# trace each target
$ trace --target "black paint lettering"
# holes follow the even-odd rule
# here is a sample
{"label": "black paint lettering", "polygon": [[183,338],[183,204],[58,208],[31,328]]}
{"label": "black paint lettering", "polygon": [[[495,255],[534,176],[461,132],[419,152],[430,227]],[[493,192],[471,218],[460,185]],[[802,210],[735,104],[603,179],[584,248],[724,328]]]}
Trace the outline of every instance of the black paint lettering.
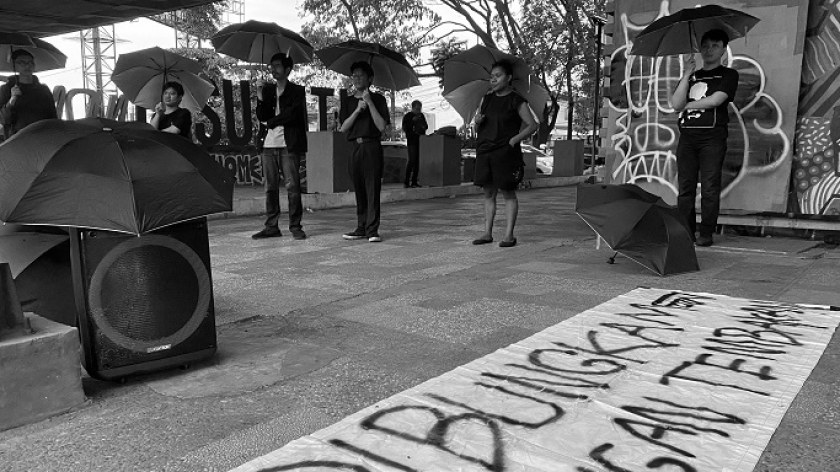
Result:
{"label": "black paint lettering", "polygon": [[365,449],[360,448],[344,441],[339,439],[333,439],[328,442],[334,446],[347,450],[364,457],[386,465],[393,468],[407,472],[418,472],[418,470],[386,458]]}
{"label": "black paint lettering", "polygon": [[604,456],[606,452],[612,449],[614,445],[610,443],[605,443],[593,449],[590,453],[590,458],[594,460],[610,472],[635,472],[628,469],[613,464],[607,460]]}
{"label": "black paint lettering", "polygon": [[693,361],[686,361],[671,371],[663,375],[660,379],[660,384],[668,385],[671,377],[708,384],[708,385],[729,387],[766,396],[770,395],[768,393],[746,388],[739,385],[716,382],[696,377],[691,377],[679,374],[694,365],[701,365],[730,371],[741,374],[751,375],[757,377],[762,380],[774,380],[777,378],[769,374],[771,367],[767,366],[762,366],[757,372],[741,370],[741,367],[745,361],[744,359],[737,359],[733,361],[728,365],[721,365],[709,363],[708,359],[712,354],[701,354]]}
{"label": "black paint lettering", "polygon": [[[713,433],[723,437],[730,437],[727,432],[718,429],[699,427],[684,420],[695,420],[713,423],[738,424],[745,424],[744,420],[734,415],[719,412],[703,406],[693,407],[651,397],[642,397],[651,402],[662,404],[673,409],[659,409],[636,406],[622,406],[623,410],[646,419],[670,425],[676,425],[694,429],[700,432]],[[677,421],[671,418],[681,419],[684,421]]]}
{"label": "black paint lettering", "polygon": [[195,136],[202,146],[206,148],[215,145],[219,143],[222,135],[221,122],[217,113],[209,105],[205,105],[202,112],[208,119],[212,127],[210,135],[207,135],[207,131],[204,123],[198,122],[195,123]]}
{"label": "black paint lettering", "polygon": [[[462,408],[484,417],[498,420],[511,425],[524,427],[531,429],[536,429],[559,420],[565,414],[563,409],[558,405],[529,396],[517,393],[500,386],[494,386],[477,382],[476,385],[503,393],[515,397],[528,400],[543,405],[553,410],[553,414],[538,422],[529,422],[512,418],[507,416],[490,413],[460,402],[435,394],[428,393],[425,395],[440,402]],[[506,409],[514,409],[509,401],[501,401],[498,403]]]}
{"label": "black paint lettering", "polygon": [[554,387],[597,388],[601,388],[600,384],[596,384],[592,382],[582,383],[584,382],[561,382],[531,377],[510,376],[506,376],[490,373],[481,373],[482,376],[498,380],[505,381],[531,389],[540,392],[577,400],[585,400],[589,398],[587,395],[574,393],[570,393],[552,388]]}
{"label": "black paint lettering", "polygon": [[244,80],[240,80],[240,95],[241,99],[240,104],[242,108],[238,111],[241,113],[243,126],[242,133],[239,137],[236,126],[236,113],[233,95],[232,82],[226,78],[223,82],[223,93],[227,133],[228,139],[231,145],[238,146],[243,146],[250,143],[253,135],[253,127],[251,119],[251,110],[250,87],[249,82]]}
{"label": "black paint lettering", "polygon": [[[399,438],[419,444],[427,444],[467,461],[477,464],[492,472],[501,472],[505,470],[503,445],[499,426],[492,419],[485,416],[472,413],[450,416],[435,408],[420,406],[398,406],[377,412],[362,421],[361,425],[363,429],[377,430]],[[448,445],[447,434],[451,425],[465,421],[476,421],[486,424],[493,438],[492,451],[492,458],[487,460],[467,455],[451,449]],[[387,415],[406,410],[416,410],[425,411],[436,417],[436,422],[423,438],[390,428],[378,425],[376,421]]]}
{"label": "black paint lettering", "polygon": [[504,366],[512,367],[528,371],[568,380],[575,382],[575,384],[568,384],[571,386],[580,386],[586,388],[595,388],[606,389],[610,388],[609,384],[595,381],[574,376],[562,374],[541,368],[518,364],[511,363]]}
{"label": "black paint lettering", "polygon": [[539,349],[532,351],[529,355],[529,361],[536,366],[555,371],[577,374],[590,375],[607,375],[619,372],[626,369],[626,365],[617,362],[609,359],[588,359],[584,360],[579,364],[583,367],[590,367],[596,364],[603,364],[612,365],[613,368],[605,370],[579,370],[567,369],[550,365],[542,360],[543,353],[558,353],[572,356],[579,355],[575,350],[580,348],[571,348],[566,350],[552,349]]}
{"label": "black paint lettering", "polygon": [[753,341],[734,341],[711,338],[706,338],[707,341],[718,345],[703,345],[702,349],[734,356],[743,356],[757,359],[773,361],[777,359],[769,356],[784,354],[788,352],[781,349],[774,349],[767,345]]}
{"label": "black paint lettering", "polygon": [[693,311],[693,306],[705,306],[704,300],[715,300],[711,297],[697,294],[692,294],[680,292],[671,292],[660,297],[652,302],[652,305],[673,308],[683,309]]}
{"label": "black paint lettering", "polygon": [[670,465],[677,466],[681,468],[683,472],[697,472],[696,468],[680,460],[672,458],[666,457],[660,457],[652,460],[646,464],[647,467],[653,469],[658,469],[666,465]]}
{"label": "black paint lettering", "polygon": [[319,131],[326,131],[328,122],[327,117],[327,98],[334,96],[334,89],[330,88],[315,87],[311,87],[310,91],[312,95],[318,96],[319,124]]}
{"label": "black paint lettering", "polygon": [[[696,436],[698,433],[687,429],[665,426],[655,423],[651,423],[624,418],[615,418],[614,422],[623,429],[635,437],[643,440],[660,447],[668,449],[684,456],[694,458],[696,456],[689,452],[660,440],[665,437],[666,433],[678,433],[687,435]],[[642,433],[637,427],[650,428],[650,433],[646,434]]]}
{"label": "black paint lettering", "polygon": [[327,468],[344,471],[361,472],[371,472],[370,470],[362,466],[335,461],[319,461],[304,461],[285,465],[259,469],[258,472],[278,472],[295,470],[312,468],[316,468],[320,469]]}

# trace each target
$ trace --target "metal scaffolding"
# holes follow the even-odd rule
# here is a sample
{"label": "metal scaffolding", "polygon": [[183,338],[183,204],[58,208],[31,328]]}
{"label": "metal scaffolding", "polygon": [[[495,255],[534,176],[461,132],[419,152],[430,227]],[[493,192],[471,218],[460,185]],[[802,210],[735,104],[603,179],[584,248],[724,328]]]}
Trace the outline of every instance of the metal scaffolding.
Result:
{"label": "metal scaffolding", "polygon": [[100,103],[104,106],[106,97],[118,94],[117,87],[110,79],[114,69],[117,55],[115,29],[113,24],[96,28],[80,31],[80,39],[82,52],[84,87],[97,92],[101,98]]}

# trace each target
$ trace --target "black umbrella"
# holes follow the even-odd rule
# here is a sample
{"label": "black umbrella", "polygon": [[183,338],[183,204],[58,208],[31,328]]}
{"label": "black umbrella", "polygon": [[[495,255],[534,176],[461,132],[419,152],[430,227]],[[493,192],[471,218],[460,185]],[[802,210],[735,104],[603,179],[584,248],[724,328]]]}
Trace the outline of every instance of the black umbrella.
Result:
{"label": "black umbrella", "polygon": [[180,136],[161,132],[144,123],[132,122],[128,123],[96,118],[75,121],[43,120],[24,129],[0,146],[0,220],[11,223],[92,228],[102,229],[139,235],[168,225],[211,214],[232,210],[234,178],[202,149]]}
{"label": "black umbrella", "polygon": [[634,39],[630,54],[644,56],[664,56],[699,52],[700,40],[703,34],[712,29],[720,29],[726,32],[731,40],[737,38],[744,37],[748,31],[761,20],[743,12],[715,5],[707,5],[699,7],[683,9],[671,15],[657,19],[641,31]]}
{"label": "black umbrella", "polygon": [[30,38],[23,34],[17,33],[0,33],[0,71],[9,72],[16,72],[16,67],[12,60],[12,53],[18,50],[24,50],[33,56],[35,63],[35,67],[32,72],[39,72],[64,68],[66,63],[67,57],[53,45],[43,40],[36,38]]}
{"label": "black umbrella", "polygon": [[222,29],[211,37],[211,42],[217,52],[251,63],[268,64],[274,54],[281,52],[292,58],[295,63],[310,63],[313,58],[313,48],[309,42],[297,33],[273,23],[250,20],[243,23],[233,24]]}
{"label": "black umbrella", "polygon": [[352,40],[326,47],[315,52],[318,57],[328,69],[332,70],[345,75],[351,75],[350,66],[356,62],[366,62],[371,65],[374,71],[373,85],[394,90],[400,90],[421,85],[419,80],[413,68],[402,54],[378,44]]}
{"label": "black umbrella", "polygon": [[667,275],[699,270],[691,233],[684,219],[675,208],[667,204],[659,197],[648,192],[633,184],[609,185],[579,185],[577,191],[576,212],[611,248],[660,275]]}

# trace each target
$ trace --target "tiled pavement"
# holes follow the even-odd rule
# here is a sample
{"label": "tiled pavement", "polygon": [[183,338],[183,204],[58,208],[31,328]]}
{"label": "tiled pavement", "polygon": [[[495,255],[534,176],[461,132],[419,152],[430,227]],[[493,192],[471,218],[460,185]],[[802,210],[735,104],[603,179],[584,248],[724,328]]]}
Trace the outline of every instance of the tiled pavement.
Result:
{"label": "tiled pavement", "polygon": [[[477,195],[383,204],[382,243],[343,241],[339,235],[355,226],[354,208],[343,208],[306,213],[303,220],[309,239],[295,242],[291,237],[254,241],[249,236],[262,225],[259,217],[212,220],[210,237],[219,345],[218,356],[187,371],[172,371],[130,379],[124,384],[84,380],[90,403],[77,411],[0,434],[0,470],[30,471],[97,470],[226,470],[278,448],[292,440],[329,425],[366,406],[524,338],[638,286],[679,289],[783,301],[839,305],[840,250],[808,240],[722,236],[714,247],[697,249],[701,271],[663,278],[620,256],[614,266],[605,263],[611,252],[595,249],[595,237],[574,212],[574,187],[530,189],[521,193],[516,248],[502,249],[496,245],[472,246],[469,242],[482,232],[481,199]],[[840,471],[840,420],[840,348],[835,337],[787,415],[755,470],[760,471]],[[503,201],[500,197],[499,228],[504,223]]]}

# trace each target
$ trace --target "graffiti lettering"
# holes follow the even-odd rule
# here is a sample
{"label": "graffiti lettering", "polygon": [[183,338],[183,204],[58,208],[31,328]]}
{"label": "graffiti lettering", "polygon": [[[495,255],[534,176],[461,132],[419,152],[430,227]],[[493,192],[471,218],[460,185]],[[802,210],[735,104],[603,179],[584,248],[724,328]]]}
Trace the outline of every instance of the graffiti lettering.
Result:
{"label": "graffiti lettering", "polygon": [[[774,380],[777,378],[769,374],[772,369],[770,366],[762,366],[758,372],[741,370],[741,366],[746,362],[744,359],[736,359],[727,365],[722,365],[710,363],[707,360],[713,355],[709,354],[699,354],[694,361],[686,361],[661,377],[660,383],[668,386],[670,378],[676,378],[703,383],[716,386],[729,387],[762,395],[769,396],[768,392],[756,390],[734,384],[730,384],[708,380],[701,377],[691,377],[680,374],[692,366],[706,366],[718,369],[726,370],[740,374],[744,374],[756,377],[762,380]],[[717,376],[710,375],[713,378]]]}

